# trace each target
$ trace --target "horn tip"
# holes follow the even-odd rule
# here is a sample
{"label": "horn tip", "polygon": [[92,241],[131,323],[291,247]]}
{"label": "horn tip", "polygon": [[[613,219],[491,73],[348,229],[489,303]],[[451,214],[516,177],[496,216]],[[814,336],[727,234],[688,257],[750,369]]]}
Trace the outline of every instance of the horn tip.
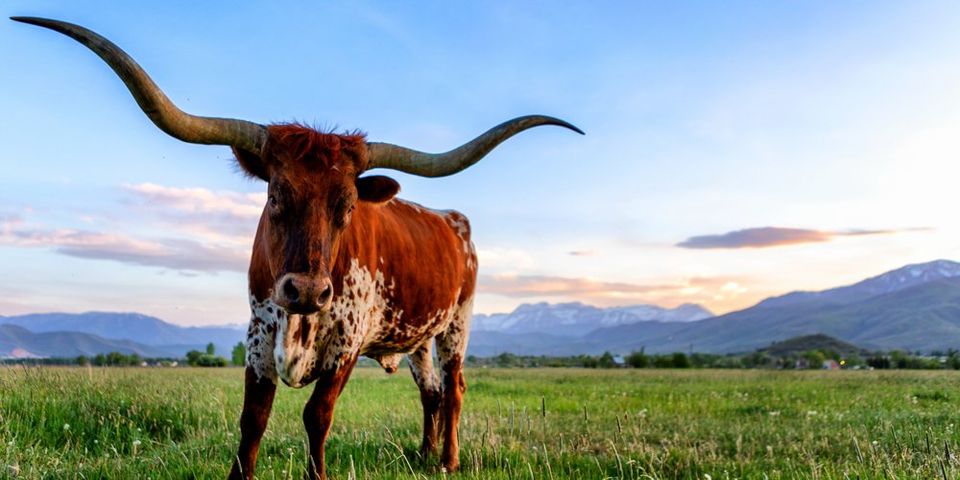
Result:
{"label": "horn tip", "polygon": [[581,135],[585,135],[585,132],[576,126],[566,121],[559,119],[553,119],[556,120],[555,125],[563,127],[573,131]]}
{"label": "horn tip", "polygon": [[44,26],[53,21],[45,18],[38,17],[26,16],[10,16],[10,20],[22,23],[31,24],[40,26]]}

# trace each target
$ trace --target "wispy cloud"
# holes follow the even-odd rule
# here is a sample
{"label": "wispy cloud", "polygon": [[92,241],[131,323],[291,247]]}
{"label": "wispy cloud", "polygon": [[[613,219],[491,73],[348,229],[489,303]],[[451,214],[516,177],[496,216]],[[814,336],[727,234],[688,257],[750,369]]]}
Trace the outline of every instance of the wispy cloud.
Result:
{"label": "wispy cloud", "polygon": [[243,193],[228,191],[214,191],[202,188],[188,188],[170,187],[149,183],[125,185],[122,187],[154,207],[160,206],[187,213],[207,215],[221,215],[238,219],[255,220],[259,217],[266,199],[266,193]]}
{"label": "wispy cloud", "polygon": [[0,245],[28,248],[45,248],[64,255],[81,258],[115,261],[128,264],[167,268],[186,274],[194,274],[198,272],[245,271],[249,257],[249,247],[264,200],[263,195],[234,192],[214,192],[206,189],[165,187],[153,184],[139,184],[122,187],[132,195],[126,204],[127,208],[136,210],[126,215],[136,215],[148,224],[159,222],[167,233],[159,237],[139,236],[134,233],[139,227],[131,222],[106,231],[94,229],[53,228],[33,224],[19,213],[0,216]]}
{"label": "wispy cloud", "polygon": [[27,228],[22,221],[5,221],[0,226],[0,245],[34,248],[49,248],[61,254],[80,258],[108,260],[131,264],[160,267],[186,272],[245,271],[249,254],[235,247],[200,243],[196,241],[172,238],[160,239],[140,239],[126,235],[66,229],[48,230]]}
{"label": "wispy cloud", "polygon": [[200,237],[209,241],[237,243],[247,243],[256,230],[257,221],[261,213],[266,200],[266,193],[245,193],[229,191],[217,191],[201,188],[187,188],[163,186],[149,183],[132,185],[124,185],[122,189],[129,194],[126,205],[153,217],[167,226],[192,237]]}
{"label": "wispy cloud", "polygon": [[830,231],[807,229],[772,227],[762,227],[733,231],[722,234],[695,236],[676,244],[678,247],[694,249],[723,249],[762,248],[810,243],[827,242],[839,237],[848,237],[878,235],[886,235],[914,231],[927,231],[931,228],[917,228],[874,230],[856,230]]}

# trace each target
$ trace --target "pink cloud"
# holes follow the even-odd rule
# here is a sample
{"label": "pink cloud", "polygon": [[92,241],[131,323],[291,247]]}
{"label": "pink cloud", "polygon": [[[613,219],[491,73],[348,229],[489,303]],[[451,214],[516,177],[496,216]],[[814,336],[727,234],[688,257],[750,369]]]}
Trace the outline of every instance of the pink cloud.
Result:
{"label": "pink cloud", "polygon": [[266,200],[266,193],[244,193],[228,191],[214,191],[202,188],[190,188],[168,187],[147,183],[134,185],[125,185],[124,190],[130,195],[128,205],[147,215],[151,216],[168,228],[174,229],[191,237],[212,241],[239,244],[248,244],[255,234],[257,223]]}
{"label": "pink cloud", "polygon": [[826,231],[807,229],[772,227],[762,227],[760,228],[751,228],[729,232],[722,234],[695,236],[676,244],[680,247],[694,249],[722,249],[761,248],[831,241],[838,237],[864,236],[875,235],[887,235],[911,231],[926,231],[930,228],[922,228],[871,230]]}
{"label": "pink cloud", "polygon": [[48,248],[65,255],[82,258],[108,260],[131,264],[160,267],[187,272],[246,271],[249,253],[237,247],[201,243],[196,241],[170,238],[151,240],[140,239],[123,235],[67,229],[47,230],[25,228],[23,221],[4,220],[0,229],[0,245],[30,248]]}
{"label": "pink cloud", "polygon": [[132,193],[151,208],[160,207],[195,215],[214,215],[254,221],[259,218],[266,200],[266,193],[243,193],[228,191],[215,192],[204,188],[189,188],[169,187],[148,183],[132,185],[124,185],[125,190]]}

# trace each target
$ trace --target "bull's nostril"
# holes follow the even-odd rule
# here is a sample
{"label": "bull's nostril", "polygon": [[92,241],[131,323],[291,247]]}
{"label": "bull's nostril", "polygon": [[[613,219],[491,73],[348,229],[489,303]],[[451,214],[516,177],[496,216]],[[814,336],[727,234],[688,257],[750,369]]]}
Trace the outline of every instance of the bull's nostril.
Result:
{"label": "bull's nostril", "polygon": [[324,288],[319,295],[317,301],[318,305],[322,306],[326,304],[331,298],[333,294],[332,286],[328,282]]}
{"label": "bull's nostril", "polygon": [[299,291],[295,285],[292,278],[288,278],[284,283],[282,288],[284,296],[288,301],[293,302],[298,301],[299,297]]}

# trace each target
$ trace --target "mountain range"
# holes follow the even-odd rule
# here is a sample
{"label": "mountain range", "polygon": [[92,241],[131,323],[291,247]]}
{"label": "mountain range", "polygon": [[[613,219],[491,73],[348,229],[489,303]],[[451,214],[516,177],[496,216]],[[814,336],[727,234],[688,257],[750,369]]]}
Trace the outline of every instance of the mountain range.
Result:
{"label": "mountain range", "polygon": [[[602,308],[577,303],[525,304],[508,313],[474,316],[468,354],[489,356],[507,352],[530,355],[598,354],[604,351],[626,353],[643,348],[649,353],[688,352],[730,353],[752,351],[792,337],[822,333],[863,348],[882,350],[898,349],[927,351],[960,348],[960,263],[942,260],[922,264],[910,265],[850,285],[817,292],[793,292],[763,300],[751,308],[716,316],[699,305],[687,304],[671,309],[648,305]],[[179,356],[191,349],[202,349],[209,341],[214,343],[219,354],[227,355],[234,344],[244,338],[245,326],[180,327],[149,316],[133,313],[90,312],[81,314],[55,313],[0,317],[0,356],[75,356],[109,352],[136,353],[146,357]]]}
{"label": "mountain range", "polygon": [[927,351],[960,348],[960,263],[939,260],[927,263],[906,266],[851,285],[817,292],[793,292],[764,300],[750,308],[718,316],[685,322],[654,320],[602,326],[588,332],[569,335],[557,329],[548,328],[520,333],[506,329],[475,330],[470,339],[471,355],[486,356],[506,352],[539,355],[597,354],[606,351],[626,353],[643,348],[650,353],[689,352],[729,353],[751,351],[793,337],[822,333],[864,348],[883,350],[901,349]]}
{"label": "mountain range", "polygon": [[[41,356],[45,357],[89,355],[114,351],[126,354],[137,353],[145,357],[180,357],[190,350],[203,350],[208,343],[214,343],[218,355],[228,356],[232,348],[236,343],[245,339],[246,327],[241,325],[190,327],[181,327],[150,316],[134,313],[88,312],[79,314],[67,313],[46,313],[4,317],[0,315],[0,358],[7,356]],[[14,348],[18,348],[17,355],[12,354]]]}

